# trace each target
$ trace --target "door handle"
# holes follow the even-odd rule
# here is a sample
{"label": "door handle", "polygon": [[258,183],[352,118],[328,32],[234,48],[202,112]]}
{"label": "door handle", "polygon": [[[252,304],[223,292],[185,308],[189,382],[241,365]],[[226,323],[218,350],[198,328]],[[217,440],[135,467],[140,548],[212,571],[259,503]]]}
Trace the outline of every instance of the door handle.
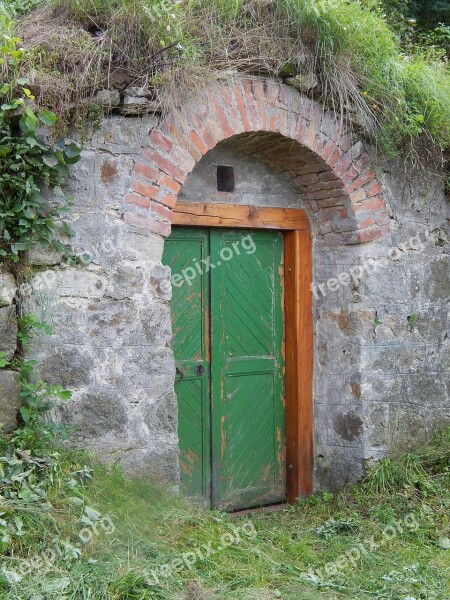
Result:
{"label": "door handle", "polygon": [[176,375],[180,376],[178,380],[175,381],[182,382],[184,378],[184,374],[177,366],[176,368]]}
{"label": "door handle", "polygon": [[205,365],[200,364],[196,367],[196,371],[197,375],[201,375],[200,376],[205,374],[206,370],[204,366]]}

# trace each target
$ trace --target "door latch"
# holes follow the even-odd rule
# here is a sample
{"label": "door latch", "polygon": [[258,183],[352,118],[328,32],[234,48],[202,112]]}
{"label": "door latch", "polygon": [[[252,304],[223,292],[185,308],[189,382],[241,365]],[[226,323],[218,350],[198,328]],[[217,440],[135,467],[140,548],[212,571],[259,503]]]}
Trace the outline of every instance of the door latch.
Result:
{"label": "door latch", "polygon": [[204,375],[206,371],[204,365],[200,364],[196,367],[196,371],[197,375]]}
{"label": "door latch", "polygon": [[176,369],[176,376],[180,377],[175,381],[182,382],[184,378],[184,374],[177,366]]}

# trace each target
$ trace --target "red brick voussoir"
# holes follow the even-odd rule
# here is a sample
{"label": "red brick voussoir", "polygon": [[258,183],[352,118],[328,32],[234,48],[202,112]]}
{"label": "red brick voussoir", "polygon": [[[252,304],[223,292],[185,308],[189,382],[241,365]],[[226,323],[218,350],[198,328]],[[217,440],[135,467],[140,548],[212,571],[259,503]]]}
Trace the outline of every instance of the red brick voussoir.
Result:
{"label": "red brick voussoir", "polygon": [[[178,193],[187,176],[202,157],[218,143],[237,135],[255,132],[271,132],[302,146],[307,152],[308,162],[296,172],[295,182],[304,201],[310,201],[315,218],[320,220],[324,214],[330,222],[330,210],[338,233],[329,236],[336,243],[366,243],[389,235],[388,216],[381,186],[361,141],[344,127],[338,117],[318,103],[302,96],[294,89],[274,81],[248,78],[239,78],[232,81],[217,83],[197,100],[190,101],[181,112],[168,114],[149,134],[149,145],[142,149],[140,158],[134,166],[132,188],[125,198],[124,220],[130,224],[148,229],[162,236],[169,236],[172,210],[176,203]],[[342,227],[342,237],[339,233],[339,220],[345,217],[347,225]]]}

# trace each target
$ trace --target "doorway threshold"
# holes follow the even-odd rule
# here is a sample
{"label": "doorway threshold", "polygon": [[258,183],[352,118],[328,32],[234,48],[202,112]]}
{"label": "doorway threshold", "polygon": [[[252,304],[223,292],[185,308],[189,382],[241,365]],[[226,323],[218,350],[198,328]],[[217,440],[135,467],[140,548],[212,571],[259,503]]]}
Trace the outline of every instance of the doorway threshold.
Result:
{"label": "doorway threshold", "polygon": [[254,513],[263,512],[261,513],[277,511],[284,509],[289,504],[286,502],[279,503],[268,505],[263,506],[244,509],[238,509],[234,511],[231,511],[231,514],[239,516]]}

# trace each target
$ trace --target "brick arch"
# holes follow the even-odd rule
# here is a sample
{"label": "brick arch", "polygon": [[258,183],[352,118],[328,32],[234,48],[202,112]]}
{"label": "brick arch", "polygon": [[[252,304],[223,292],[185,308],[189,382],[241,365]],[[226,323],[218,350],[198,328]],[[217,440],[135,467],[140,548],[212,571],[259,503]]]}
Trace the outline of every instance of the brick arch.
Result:
{"label": "brick arch", "polygon": [[310,204],[318,230],[327,236],[330,244],[351,244],[368,242],[389,235],[388,215],[381,187],[362,142],[342,124],[333,112],[289,87],[275,82],[246,78],[215,85],[199,99],[191,101],[180,113],[170,114],[149,132],[149,145],[143,148],[133,170],[133,188],[126,196],[123,217],[127,223],[146,228],[163,236],[169,236],[172,210],[177,201],[177,195],[187,176],[206,153],[220,143],[232,139],[238,140],[240,149],[256,152],[277,170],[283,171],[298,189],[303,199]]}

